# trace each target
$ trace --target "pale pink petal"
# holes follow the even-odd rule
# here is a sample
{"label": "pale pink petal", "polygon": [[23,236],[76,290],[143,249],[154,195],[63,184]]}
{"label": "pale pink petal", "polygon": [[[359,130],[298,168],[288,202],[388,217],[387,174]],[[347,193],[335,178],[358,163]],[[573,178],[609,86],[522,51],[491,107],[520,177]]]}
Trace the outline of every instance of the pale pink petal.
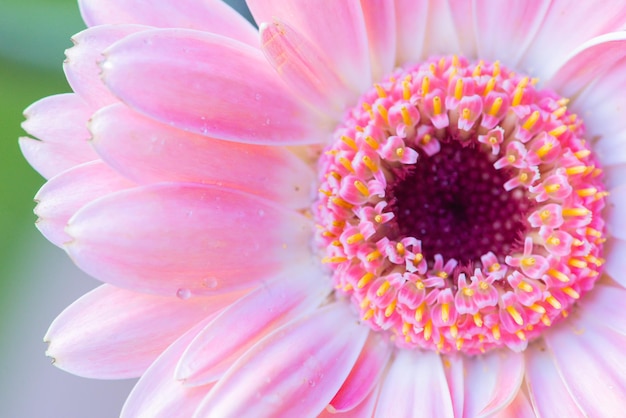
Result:
{"label": "pale pink petal", "polygon": [[503,408],[513,400],[519,389],[524,376],[524,358],[522,354],[505,350],[500,351],[493,351],[489,353],[465,359],[464,364],[465,368],[464,397],[464,417],[486,417]]}
{"label": "pale pink petal", "polygon": [[625,164],[613,165],[604,167],[604,183],[609,191],[610,190],[614,189],[626,184],[626,162]]}
{"label": "pale pink petal", "polygon": [[328,284],[323,278],[325,273],[315,269],[298,270],[297,269],[286,273],[273,281],[265,283],[257,289],[235,303],[225,310],[202,330],[196,336],[182,355],[176,370],[176,377],[188,385],[195,386],[205,384],[216,380],[249,348],[273,330],[302,315],[313,311],[329,293]]}
{"label": "pale pink petal", "polygon": [[477,56],[482,59],[494,61],[499,60],[508,66],[515,67],[538,31],[550,4],[550,0],[528,0],[520,2],[508,2],[485,0],[474,1],[474,8],[477,42]]}
{"label": "pale pink petal", "polygon": [[576,48],[593,37],[609,32],[621,29],[626,21],[626,4],[621,0],[610,0],[603,2],[602,7],[593,2],[582,2],[578,0],[553,0],[533,41],[529,46],[520,63],[520,69],[525,71],[544,80],[552,76],[556,70]]}
{"label": "pale pink petal", "polygon": [[121,103],[103,109],[95,114],[90,124],[93,137],[92,144],[103,160],[125,176],[139,183],[152,183],[164,181],[193,182],[221,185],[264,197],[292,208],[302,208],[310,206],[312,191],[315,184],[315,174],[303,161],[284,148],[250,145],[222,141],[183,131],[147,118],[133,111]]}
{"label": "pale pink petal", "polygon": [[34,211],[38,218],[36,226],[45,237],[56,245],[60,246],[71,239],[64,231],[66,225],[71,216],[80,208],[91,201],[108,194],[128,188],[133,187],[133,183],[125,179],[101,161],[96,161],[80,165],[63,172],[49,180],[39,191],[34,198],[38,203]]}
{"label": "pale pink petal", "polygon": [[128,25],[106,25],[90,28],[78,33],[71,38],[75,46],[66,50],[66,59],[64,63],[64,70],[69,84],[74,91],[95,108],[107,105],[119,101],[108,90],[102,81],[100,64],[104,58],[102,52],[115,42],[130,34],[151,28],[147,26],[126,24]]}
{"label": "pale pink petal", "polygon": [[425,27],[428,21],[428,10],[429,2],[426,0],[395,0],[396,38],[396,66],[402,66],[411,63],[415,63],[424,58]]}
{"label": "pale pink petal", "polygon": [[394,1],[382,0],[361,0],[361,4],[367,33],[371,66],[372,70],[372,77],[374,81],[381,80],[383,76],[388,75],[395,67],[396,55],[396,13]]}
{"label": "pale pink petal", "polygon": [[262,23],[260,27],[260,33],[262,44],[262,49],[267,59],[286,83],[300,95],[320,111],[326,113],[332,117],[339,114],[348,104],[353,104],[356,100],[357,93],[349,89],[325,59],[308,40],[284,22],[275,19],[272,23]]}
{"label": "pale pink petal", "polygon": [[342,412],[352,410],[362,403],[368,395],[378,383],[392,352],[392,345],[379,333],[371,332],[361,353],[348,377],[340,389],[330,403],[330,407],[337,412]]}
{"label": "pale pink petal", "polygon": [[464,360],[465,357],[461,355],[454,355],[452,356],[446,356],[444,360],[446,376],[453,406],[454,414],[455,417],[463,417],[463,411],[465,387],[465,379],[464,375],[465,371]]}
{"label": "pale pink petal", "polygon": [[[433,55],[452,54],[450,53],[465,54],[461,48],[460,37],[457,31],[459,28],[455,27],[455,22],[453,10],[457,6],[451,4],[447,1],[428,1],[428,14],[425,28],[420,27],[411,22],[413,32],[425,30],[424,48],[422,54],[423,58]],[[402,9],[398,11],[402,14]],[[462,4],[467,3],[463,0]],[[473,38],[474,34],[469,35]]]}
{"label": "pale pink petal", "polygon": [[614,280],[622,286],[626,288],[626,257],[622,256],[626,253],[626,241],[619,239],[611,239],[605,246],[605,251],[606,263],[604,266],[604,271]]}
{"label": "pale pink petal", "polygon": [[85,141],[85,147],[70,144],[47,142],[41,141],[26,137],[20,137],[19,142],[20,150],[30,165],[45,178],[51,178],[71,168],[90,161],[98,160],[98,156]]}
{"label": "pale pink petal", "polygon": [[626,313],[624,310],[624,302],[626,299],[626,292],[623,288],[603,285],[596,285],[592,291],[585,295],[584,303],[580,303],[580,308],[585,315],[609,327],[616,332],[626,335]]}
{"label": "pale pink petal", "polygon": [[99,199],[82,208],[70,221],[66,231],[73,239],[65,248],[79,267],[96,278],[131,290],[183,297],[219,293],[248,287],[276,274],[291,265],[301,263],[302,268],[308,267],[311,224],[305,217],[255,197],[217,186],[182,183],[165,183],[122,191]]}
{"label": "pale pink petal", "polygon": [[[565,62],[559,67],[551,78],[546,81],[546,87],[553,89],[563,96],[568,97],[575,97],[586,87],[626,56],[626,32],[614,32],[593,38],[580,46],[567,57]],[[586,104],[581,103],[581,107]]]}
{"label": "pale pink petal", "polygon": [[562,325],[551,328],[544,336],[547,347],[554,355],[554,362],[565,384],[575,401],[587,416],[622,416],[626,399],[626,350],[626,335],[618,333],[589,316],[578,315],[574,312]]}
{"label": "pale pink petal", "polygon": [[353,321],[351,309],[342,303],[334,303],[279,329],[255,345],[235,363],[219,381],[197,411],[195,417],[216,416],[222,417],[299,416],[314,416],[322,412],[348,375],[359,354],[369,332],[367,328]]}
{"label": "pale pink petal", "polygon": [[51,325],[44,340],[50,343],[46,353],[60,369],[85,377],[107,379],[120,379],[140,376],[148,367],[172,342],[205,317],[222,308],[236,299],[237,294],[227,294],[209,298],[197,298],[184,301],[174,297],[147,295],[114,287],[109,285],[103,285],[80,298],[61,313]]}
{"label": "pale pink petal", "polygon": [[317,50],[324,54],[332,69],[337,72],[345,83],[349,85],[357,92],[364,92],[371,84],[371,73],[366,29],[359,0],[323,0],[294,2],[290,0],[248,0],[248,5],[257,23],[270,22],[277,18],[285,22],[305,37],[316,46]]}
{"label": "pale pink petal", "polygon": [[438,353],[431,351],[421,351],[399,350],[388,371],[383,384],[376,408],[375,416],[382,418],[392,417],[396,418],[411,417],[453,417],[453,407],[441,357]]}
{"label": "pale pink petal", "polygon": [[459,46],[459,51],[448,50],[446,54],[460,54],[470,59],[476,58],[477,50],[477,41],[475,24],[474,20],[469,16],[473,16],[474,0],[454,0],[452,1],[448,0],[450,4],[450,11]]}
{"label": "pale pink petal", "polygon": [[293,97],[260,51],[242,43],[216,35],[191,30],[157,29],[132,35],[113,45],[105,54],[107,58],[102,65],[104,81],[118,97],[132,107],[156,119],[173,126],[204,135],[232,141],[278,145],[326,142],[326,126],[320,126],[320,119]]}
{"label": "pale pink petal", "polygon": [[526,381],[529,395],[533,404],[541,417],[550,418],[555,418],[568,417],[574,418],[583,417],[584,415],[572,397],[564,383],[562,378],[558,371],[554,362],[554,357],[555,353],[550,352],[546,347],[544,341],[538,341],[528,347],[525,353],[526,363]]}
{"label": "pale pink petal", "polygon": [[212,385],[208,385],[196,387],[188,387],[174,378],[174,370],[179,359],[189,343],[205,325],[213,319],[213,315],[208,315],[206,318],[183,335],[163,352],[159,357],[142,376],[131,392],[125,403],[119,418],[157,418],[190,417],[195,412],[196,408],[212,387]]}
{"label": "pale pink petal", "polygon": [[258,46],[257,32],[249,22],[224,2],[220,0],[205,0],[201,1],[185,0],[150,2],[139,0],[78,0],[83,20],[90,26],[109,24],[134,23],[160,27],[196,29],[215,33],[239,40],[254,46]]}
{"label": "pale pink petal", "polygon": [[[528,400],[524,392],[520,390],[517,394],[516,398],[503,410],[491,416],[495,418],[536,418],[537,416],[534,411],[532,406]],[[572,418],[574,417],[568,416],[568,418]]]}
{"label": "pale pink petal", "polygon": [[608,232],[613,236],[619,239],[626,239],[626,186],[619,186],[619,187],[612,189],[607,199],[608,205],[608,212],[606,218]]}
{"label": "pale pink petal", "polygon": [[376,404],[381,385],[380,382],[367,396],[361,403],[351,410],[342,412],[334,411],[333,406],[328,405],[317,418],[368,418],[373,417]]}

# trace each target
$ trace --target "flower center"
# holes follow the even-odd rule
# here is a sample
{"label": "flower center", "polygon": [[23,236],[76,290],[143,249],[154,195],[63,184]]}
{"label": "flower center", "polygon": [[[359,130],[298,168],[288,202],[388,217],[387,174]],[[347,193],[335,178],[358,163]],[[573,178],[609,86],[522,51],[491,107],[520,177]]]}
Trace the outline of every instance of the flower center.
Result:
{"label": "flower center", "polygon": [[319,227],[316,239],[339,293],[349,297],[364,322],[377,331],[387,332],[399,347],[478,353],[504,345],[519,351],[554,322],[566,316],[577,299],[590,289],[600,275],[605,228],[601,215],[606,194],[598,165],[583,138],[583,123],[566,108],[567,101],[550,91],[534,89],[535,80],[514,73],[497,63],[471,62],[455,56],[432,59],[398,71],[360,97],[359,105],[348,112],[320,160],[320,193],[313,209]]}

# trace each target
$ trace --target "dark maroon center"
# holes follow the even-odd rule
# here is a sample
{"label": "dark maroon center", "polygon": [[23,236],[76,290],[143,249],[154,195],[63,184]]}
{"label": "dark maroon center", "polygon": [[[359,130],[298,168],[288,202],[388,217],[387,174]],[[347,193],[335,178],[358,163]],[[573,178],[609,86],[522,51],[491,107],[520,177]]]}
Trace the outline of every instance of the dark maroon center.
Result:
{"label": "dark maroon center", "polygon": [[496,170],[486,153],[473,146],[462,146],[456,139],[442,144],[440,152],[430,157],[421,152],[417,162],[406,177],[391,187],[393,210],[397,220],[400,236],[412,236],[422,241],[423,255],[430,259],[436,254],[441,254],[446,259],[454,258],[462,264],[478,261],[481,255],[491,251],[501,260],[515,248],[521,247],[522,235],[526,230],[525,219],[531,204],[521,191],[506,192],[502,185],[511,178],[507,170]]}

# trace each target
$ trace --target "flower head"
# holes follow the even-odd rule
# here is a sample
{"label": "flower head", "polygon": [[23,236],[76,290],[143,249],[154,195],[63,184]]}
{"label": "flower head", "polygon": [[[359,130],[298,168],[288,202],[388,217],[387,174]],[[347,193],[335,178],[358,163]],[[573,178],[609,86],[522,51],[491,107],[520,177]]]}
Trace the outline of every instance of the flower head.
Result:
{"label": "flower head", "polygon": [[549,1],[539,3],[406,1],[402,2],[249,0],[259,31],[221,2],[80,1],[87,29],[76,36],[64,67],[73,93],[45,98],[27,109],[26,131],[42,140],[21,139],[25,158],[49,180],[37,194],[38,227],[49,240],[65,249],[80,268],[106,283],[74,303],[55,320],[46,337],[55,365],[82,376],[106,378],[141,377],[123,409],[122,417],[221,416],[402,416],[417,411],[429,416],[485,416],[497,413],[545,416],[620,414],[625,403],[624,329],[622,254],[626,252],[625,191],[621,174],[626,158],[619,139],[625,128],[622,103],[626,77],[626,5],[618,1],[602,10],[591,2]]}

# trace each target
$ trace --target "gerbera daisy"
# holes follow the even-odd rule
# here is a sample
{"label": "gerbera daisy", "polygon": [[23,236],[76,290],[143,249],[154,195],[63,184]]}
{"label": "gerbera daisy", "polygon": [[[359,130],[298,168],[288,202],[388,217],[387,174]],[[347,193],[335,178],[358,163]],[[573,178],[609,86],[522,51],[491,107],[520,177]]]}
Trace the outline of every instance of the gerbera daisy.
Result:
{"label": "gerbera daisy", "polygon": [[248,0],[258,30],[220,1],[79,1],[88,29],[76,35],[64,67],[74,93],[48,97],[27,108],[24,129],[40,140],[21,139],[25,157],[48,180],[36,197],[39,230],[51,241],[65,249],[79,267],[106,283],[69,306],[53,323],[46,337],[54,364],[70,372],[96,378],[141,377],[122,410],[122,417],[356,416],[361,417],[620,416],[626,403],[626,282],[622,274],[626,252],[625,108],[626,60],[626,3],[562,0],[521,2],[489,1]]}

